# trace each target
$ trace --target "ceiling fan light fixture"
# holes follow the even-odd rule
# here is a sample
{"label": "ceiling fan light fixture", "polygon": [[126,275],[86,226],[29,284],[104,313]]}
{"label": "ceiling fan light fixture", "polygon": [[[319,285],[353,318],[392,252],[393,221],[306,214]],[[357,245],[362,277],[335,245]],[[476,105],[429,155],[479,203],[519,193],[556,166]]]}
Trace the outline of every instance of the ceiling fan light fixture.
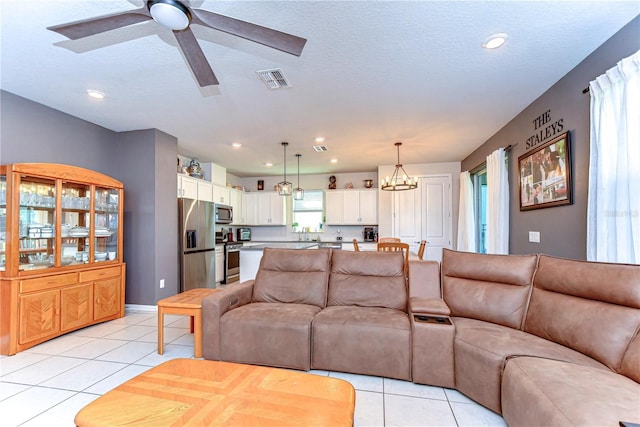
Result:
{"label": "ceiling fan light fixture", "polygon": [[150,13],[154,20],[160,24],[173,30],[183,30],[189,26],[191,19],[191,15],[188,8],[183,4],[176,0],[149,0],[147,5]]}

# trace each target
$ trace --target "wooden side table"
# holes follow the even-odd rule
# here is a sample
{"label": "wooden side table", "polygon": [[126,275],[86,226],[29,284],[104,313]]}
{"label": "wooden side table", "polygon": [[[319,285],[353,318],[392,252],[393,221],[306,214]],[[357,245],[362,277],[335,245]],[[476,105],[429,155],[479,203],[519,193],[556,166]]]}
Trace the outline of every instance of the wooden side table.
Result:
{"label": "wooden side table", "polygon": [[198,358],[202,357],[202,300],[207,296],[215,292],[219,291],[219,289],[199,288],[189,290],[179,294],[159,300],[157,304],[158,310],[158,354],[163,355],[164,337],[164,314],[186,315],[191,317],[190,332],[194,334],[194,357]]}

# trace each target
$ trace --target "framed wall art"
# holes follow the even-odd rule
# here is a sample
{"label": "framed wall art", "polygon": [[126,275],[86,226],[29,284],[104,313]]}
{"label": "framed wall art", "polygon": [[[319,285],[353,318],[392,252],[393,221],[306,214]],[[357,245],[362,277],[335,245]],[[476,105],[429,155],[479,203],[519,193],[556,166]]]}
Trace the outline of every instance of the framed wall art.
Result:
{"label": "framed wall art", "polygon": [[518,158],[520,185],[520,210],[522,211],[572,204],[571,165],[569,131],[542,145],[526,153]]}

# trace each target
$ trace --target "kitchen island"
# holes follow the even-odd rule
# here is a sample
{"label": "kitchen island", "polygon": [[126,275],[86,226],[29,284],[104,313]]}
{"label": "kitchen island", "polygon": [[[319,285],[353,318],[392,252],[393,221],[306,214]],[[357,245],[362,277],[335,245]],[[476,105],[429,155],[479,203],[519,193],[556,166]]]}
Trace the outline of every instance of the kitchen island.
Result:
{"label": "kitchen island", "polygon": [[240,283],[256,278],[262,257],[262,253],[265,248],[286,249],[316,249],[321,248],[342,249],[342,242],[338,241],[324,241],[304,240],[306,241],[274,242],[261,242],[256,244],[252,243],[248,245],[244,246],[240,249]]}
{"label": "kitchen island", "polygon": [[298,241],[294,242],[272,242],[243,246],[240,251],[240,283],[249,280],[255,279],[260,263],[265,248],[292,249],[296,250],[317,249],[322,242],[312,241]]}

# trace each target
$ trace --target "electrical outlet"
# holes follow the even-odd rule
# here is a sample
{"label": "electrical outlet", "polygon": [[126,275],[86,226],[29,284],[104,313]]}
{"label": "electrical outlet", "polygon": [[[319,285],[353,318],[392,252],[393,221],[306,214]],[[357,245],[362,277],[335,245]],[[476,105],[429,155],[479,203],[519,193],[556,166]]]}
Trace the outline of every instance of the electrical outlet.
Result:
{"label": "electrical outlet", "polygon": [[160,287],[162,290],[165,286],[165,279],[161,279],[160,282]]}
{"label": "electrical outlet", "polygon": [[538,231],[529,231],[529,242],[540,243],[540,232]]}

